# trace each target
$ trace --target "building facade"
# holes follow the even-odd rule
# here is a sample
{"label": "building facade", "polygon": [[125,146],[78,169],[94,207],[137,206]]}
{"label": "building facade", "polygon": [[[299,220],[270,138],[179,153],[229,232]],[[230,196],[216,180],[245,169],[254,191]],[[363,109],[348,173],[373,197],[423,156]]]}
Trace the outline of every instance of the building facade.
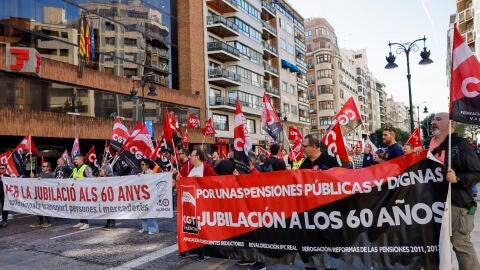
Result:
{"label": "building facade", "polygon": [[[98,2],[94,1],[75,1],[57,0],[47,1],[24,0],[20,1],[3,1],[0,5],[0,55],[5,56],[0,58],[0,136],[2,143],[0,150],[4,151],[15,147],[26,133],[31,133],[40,151],[53,157],[66,148],[70,149],[76,132],[81,140],[82,153],[86,153],[92,144],[100,145],[101,150],[112,129],[114,116],[119,116],[130,129],[143,118],[153,122],[153,137],[160,140],[164,109],[175,112],[180,123],[185,123],[189,113],[195,114],[205,121],[205,81],[204,58],[197,53],[198,48],[203,49],[203,28],[202,3],[193,0],[185,1],[166,0],[149,3],[140,0]],[[14,48],[38,51],[37,67],[40,73],[25,72],[27,69],[12,66],[12,62],[20,59]],[[192,143],[200,143],[202,139],[199,130],[194,130],[188,134]],[[89,56],[78,56],[87,44]],[[131,98],[132,91],[141,98],[133,102]],[[147,96],[148,92],[155,92],[157,96]],[[25,67],[30,63],[30,59],[24,61]]]}
{"label": "building facade", "polygon": [[[270,136],[261,128],[262,100],[264,93],[268,94],[272,104],[283,123],[285,131],[290,126],[296,127],[302,132],[309,133],[308,107],[305,76],[306,70],[303,18],[285,1],[236,0],[204,1],[205,27],[205,64],[208,95],[207,102],[207,115],[212,118],[216,130],[215,141],[210,150],[226,153],[229,144],[233,143],[233,132],[235,115],[235,101],[237,96],[241,104],[253,145],[262,145],[271,140]],[[284,135],[280,134],[278,141],[288,148]]]}

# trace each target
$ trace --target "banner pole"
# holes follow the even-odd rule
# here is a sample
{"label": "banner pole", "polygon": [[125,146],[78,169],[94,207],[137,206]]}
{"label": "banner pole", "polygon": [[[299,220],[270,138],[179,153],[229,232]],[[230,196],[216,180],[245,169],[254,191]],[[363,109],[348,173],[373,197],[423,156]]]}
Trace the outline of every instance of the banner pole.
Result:
{"label": "banner pole", "polygon": [[[172,138],[172,143],[174,150],[173,148],[174,154],[174,158],[176,165],[176,170],[179,171],[178,164],[177,154],[176,147],[175,148],[173,137]],[[183,140],[182,138],[182,142],[183,144]]]}
{"label": "banner pole", "polygon": [[[451,238],[452,234],[452,222],[451,215],[452,217],[451,208],[451,182],[449,182],[448,189],[447,201],[446,202],[448,206],[449,216],[450,217],[449,222],[449,235]],[[447,167],[449,171],[451,168],[451,146],[452,124],[452,120],[449,120],[449,126],[448,145],[448,151],[449,151],[448,156]]]}
{"label": "banner pole", "polygon": [[30,133],[29,136],[29,150],[30,158],[31,168],[30,173],[32,173],[33,167],[33,159],[31,149],[32,137]]}

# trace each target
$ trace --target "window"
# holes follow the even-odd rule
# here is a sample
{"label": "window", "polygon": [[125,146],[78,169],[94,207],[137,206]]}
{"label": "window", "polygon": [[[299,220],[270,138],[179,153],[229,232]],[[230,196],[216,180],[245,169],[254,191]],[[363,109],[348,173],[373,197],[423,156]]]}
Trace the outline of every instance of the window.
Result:
{"label": "window", "polygon": [[323,116],[325,117],[320,117],[320,125],[331,125],[333,121],[333,118],[335,117],[329,116]]}
{"label": "window", "polygon": [[292,26],[288,24],[286,24],[286,32],[290,34],[293,34]]}
{"label": "window", "polygon": [[296,93],[296,86],[294,85],[290,85],[289,91],[290,89],[289,93],[294,94]]}
{"label": "window", "polygon": [[322,28],[317,28],[316,30],[315,28],[316,34],[317,36],[322,35],[323,35],[324,29]]}
{"label": "window", "polygon": [[298,111],[297,106],[293,105],[291,105],[291,113],[294,115],[298,115]]}
{"label": "window", "polygon": [[331,63],[331,55],[327,54],[320,54],[322,55],[317,55],[316,57],[316,61],[317,65],[319,63]]}
{"label": "window", "polygon": [[251,134],[255,134],[256,132],[255,120],[251,119],[246,119],[247,128],[250,135]]}
{"label": "window", "polygon": [[283,103],[283,112],[285,113],[289,113],[290,111],[290,105],[287,103]]}
{"label": "window", "polygon": [[319,95],[322,94],[333,94],[333,85],[321,85],[319,86],[318,86],[317,90]]}
{"label": "window", "polygon": [[251,38],[252,39],[259,42],[262,40],[261,33],[253,28],[249,25],[241,20],[235,17],[234,20],[235,23],[238,27],[240,32],[244,35]]}
{"label": "window", "polygon": [[286,41],[284,39],[280,38],[280,48],[284,49],[285,51],[287,48]]}
{"label": "window", "polygon": [[283,81],[282,80],[281,89],[283,92],[287,92],[288,90],[288,83]]}
{"label": "window", "polygon": [[292,55],[294,55],[294,46],[290,44],[287,44],[287,52]]}
{"label": "window", "polygon": [[214,105],[220,105],[221,103],[221,91],[213,88],[210,88],[209,95],[209,104],[213,106]]}
{"label": "window", "polygon": [[344,96],[344,91],[342,90],[340,90],[340,98],[342,98],[343,100]]}
{"label": "window", "polygon": [[279,19],[279,24],[280,28],[285,29],[285,23],[280,17]]}
{"label": "window", "polygon": [[333,106],[333,101],[319,101],[319,109],[322,110],[327,110],[335,108]]}
{"label": "window", "polygon": [[305,36],[306,38],[312,36],[312,31],[310,30],[311,31],[307,31],[305,34]]}
{"label": "window", "polygon": [[317,73],[317,78],[332,78],[332,70],[330,69],[324,69],[322,70],[318,70]]}
{"label": "window", "polygon": [[228,115],[214,114],[212,116],[212,120],[214,129],[228,131]]}
{"label": "window", "polygon": [[247,59],[255,63],[262,63],[262,54],[241,43],[237,41],[228,41],[227,44],[232,46],[238,49],[239,50],[242,57]]}

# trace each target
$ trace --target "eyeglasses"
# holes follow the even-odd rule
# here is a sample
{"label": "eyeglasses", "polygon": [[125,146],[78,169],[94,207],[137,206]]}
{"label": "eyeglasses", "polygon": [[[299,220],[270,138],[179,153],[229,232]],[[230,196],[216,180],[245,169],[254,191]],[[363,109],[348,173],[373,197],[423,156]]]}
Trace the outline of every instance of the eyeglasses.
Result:
{"label": "eyeglasses", "polygon": [[306,148],[310,146],[313,146],[311,145],[303,145],[302,143],[302,148]]}
{"label": "eyeglasses", "polygon": [[142,163],[141,166],[146,166],[146,164],[144,163]]}
{"label": "eyeglasses", "polygon": [[42,168],[47,168],[49,166],[42,166]]}
{"label": "eyeglasses", "polygon": [[178,152],[178,155],[185,154],[184,152]]}
{"label": "eyeglasses", "polygon": [[6,168],[0,168],[0,170],[6,170]]}

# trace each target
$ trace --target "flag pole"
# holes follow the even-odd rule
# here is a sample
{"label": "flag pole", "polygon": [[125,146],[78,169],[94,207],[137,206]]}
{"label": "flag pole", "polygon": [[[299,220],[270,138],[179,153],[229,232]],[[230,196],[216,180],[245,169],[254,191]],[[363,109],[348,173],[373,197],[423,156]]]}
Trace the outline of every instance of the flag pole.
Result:
{"label": "flag pole", "polygon": [[[173,148],[174,154],[174,158],[176,165],[176,170],[179,171],[178,163],[177,154],[176,148],[174,143],[173,136],[171,140],[172,142],[172,143],[174,150]],[[183,139],[182,142],[183,144]]]}
{"label": "flag pole", "polygon": [[291,153],[292,149],[289,139],[288,141],[288,137],[285,131],[286,130],[282,128],[283,133],[285,137],[285,141],[286,140],[289,147],[289,153],[290,151]]}
{"label": "flag pole", "polygon": [[203,139],[201,145],[203,150],[204,144],[204,140],[205,142],[206,134],[205,136],[204,134]]}
{"label": "flag pole", "polygon": [[29,148],[30,158],[31,168],[30,173],[32,173],[33,165],[33,161],[31,149],[32,138],[30,133],[29,135]]}

